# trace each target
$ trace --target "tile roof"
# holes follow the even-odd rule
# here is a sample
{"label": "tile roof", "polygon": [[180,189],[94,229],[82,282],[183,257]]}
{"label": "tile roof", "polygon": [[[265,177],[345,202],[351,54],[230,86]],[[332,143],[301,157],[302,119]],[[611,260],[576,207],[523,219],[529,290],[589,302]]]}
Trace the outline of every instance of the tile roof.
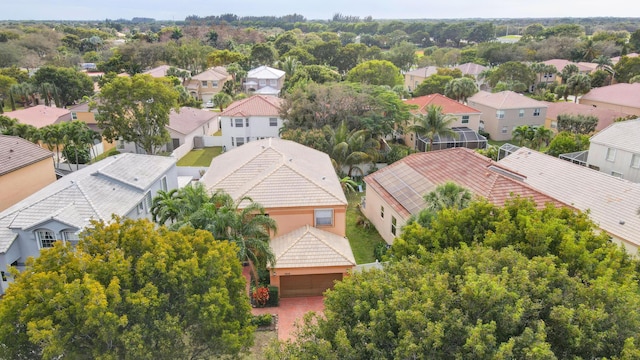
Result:
{"label": "tile roof", "polygon": [[179,112],[171,110],[169,121],[168,128],[185,135],[190,133],[218,116],[217,112],[187,107],[182,107]]}
{"label": "tile roof", "polygon": [[270,79],[279,79],[285,76],[285,71],[284,71],[266,66],[263,65],[248,71],[247,78]]}
{"label": "tile roof", "polygon": [[88,224],[90,219],[109,220],[112,214],[124,215],[136,207],[144,197],[146,190],[175,164],[175,158],[136,154],[119,154],[105,159],[80,170],[67,175],[0,213],[0,253],[5,252],[16,237],[10,229],[30,229],[48,220],[53,219],[82,229]]}
{"label": "tile roof", "polygon": [[265,86],[255,91],[254,94],[271,95],[278,95],[280,92],[281,91],[277,89],[270,86]]}
{"label": "tile roof", "polygon": [[224,67],[218,66],[219,67],[210,68],[201,73],[191,77],[193,79],[201,81],[216,80],[225,80],[231,77]]}
{"label": "tile roof", "polygon": [[591,116],[596,116],[599,120],[595,131],[600,131],[613,123],[615,119],[628,116],[628,114],[605,108],[571,102],[544,102],[547,106],[547,118],[553,119],[557,119],[557,116],[561,114],[567,114]]}
{"label": "tile roof", "polygon": [[461,64],[454,67],[454,68],[459,69],[461,70],[464,75],[472,75],[476,76],[482,72],[483,71],[488,69],[488,67],[481,65],[473,63],[464,63],[466,64]]}
{"label": "tile roof", "polygon": [[338,266],[355,266],[356,262],[350,245],[347,239],[338,235],[307,225],[275,238],[270,241],[270,245],[274,253],[276,260],[274,268],[278,269],[283,268],[315,267]]}
{"label": "tile roof", "polygon": [[[611,60],[614,65],[620,61],[622,57],[623,56],[618,56],[616,57],[612,57]],[[636,53],[630,53],[624,56],[631,57],[636,57],[640,56],[640,54]]]}
{"label": "tile roof", "polygon": [[471,107],[451,99],[441,94],[429,94],[431,95],[422,96],[406,100],[405,103],[412,105],[416,105],[419,107],[417,111],[426,115],[429,105],[434,105],[442,107],[444,114],[480,114],[480,111]]}
{"label": "tile roof", "polygon": [[46,150],[35,144],[16,136],[10,136],[0,135],[0,176],[1,176],[41,161],[48,158],[52,160],[53,154],[51,151]]}
{"label": "tile roof", "polygon": [[279,116],[280,104],[281,106],[283,100],[276,97],[265,95],[253,95],[248,98],[234,102],[225,109],[220,115],[229,117],[236,116]]}
{"label": "tile roof", "polygon": [[[157,78],[164,77],[166,76],[167,72],[172,66],[168,65],[160,65],[160,66],[150,69],[144,72],[143,73],[143,74],[147,74],[152,76],[153,77]],[[188,71],[183,69],[177,68],[177,70],[186,71]]]}
{"label": "tile roof", "polygon": [[406,217],[412,214],[416,214],[426,206],[423,196],[432,191],[439,185],[451,181],[470,190],[474,195],[484,197],[493,204],[502,205],[514,194],[526,198],[532,198],[539,207],[543,207],[546,203],[551,202],[558,206],[564,206],[564,204],[524,183],[522,175],[506,170],[497,163],[469,149],[463,148],[453,148],[451,149],[413,154],[402,159],[365,177],[365,181],[368,187],[374,190],[384,198],[397,212]]}
{"label": "tile roof", "polygon": [[538,101],[512,91],[504,91],[496,93],[492,93],[484,91],[480,91],[468,99],[468,104],[472,105],[476,103],[497,109],[510,109],[533,108],[546,108],[547,106],[544,102]]}
{"label": "tile roof", "polygon": [[593,64],[591,67],[591,63],[578,63],[574,62],[564,59],[551,59],[543,62],[546,65],[551,65],[556,68],[559,73],[564,69],[564,67],[570,64],[576,65],[581,72],[588,72],[594,70],[597,64]]}
{"label": "tile roof", "polygon": [[37,128],[41,128],[45,126],[63,121],[62,117],[68,115],[70,121],[70,110],[62,108],[51,107],[43,105],[38,105],[33,107],[4,113],[5,116],[16,119],[21,123],[31,125]]}
{"label": "tile roof", "polygon": [[324,153],[291,141],[271,138],[263,140],[252,141],[214,158],[209,168],[200,181],[212,192],[218,189],[223,189],[235,199],[248,196],[266,208],[324,205],[346,205],[347,201],[329,157]]}
{"label": "tile roof", "polygon": [[573,206],[582,211],[589,211],[589,216],[601,229],[618,238],[626,240],[636,246],[640,246],[640,217],[636,214],[640,205],[640,184],[617,178],[607,174],[525,148],[521,149],[499,161],[500,165],[521,173],[527,177],[526,182],[533,187],[549,194],[557,199]]}
{"label": "tile roof", "polygon": [[620,83],[592,89],[586,94],[581,97],[580,101],[585,100],[604,102],[617,105],[626,106],[634,108],[640,108],[640,83]]}
{"label": "tile roof", "polygon": [[599,144],[635,153],[640,154],[640,118],[614,123],[590,138],[590,142]]}
{"label": "tile roof", "polygon": [[405,75],[410,75],[422,77],[428,77],[437,73],[437,71],[438,67],[434,66],[426,66],[428,67],[419,68],[405,73]]}

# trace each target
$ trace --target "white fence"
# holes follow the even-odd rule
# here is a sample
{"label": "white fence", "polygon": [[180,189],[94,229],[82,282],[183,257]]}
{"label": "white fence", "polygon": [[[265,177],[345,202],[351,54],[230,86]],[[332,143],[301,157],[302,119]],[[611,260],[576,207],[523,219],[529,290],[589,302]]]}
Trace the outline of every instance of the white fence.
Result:
{"label": "white fence", "polygon": [[173,157],[177,160],[179,160],[183,157],[193,149],[193,141],[184,144],[175,149],[174,150],[171,154],[171,157]]}
{"label": "white fence", "polygon": [[221,136],[203,136],[203,145],[206,147],[211,147],[218,146],[222,147],[224,145],[223,142],[223,137]]}
{"label": "white fence", "polygon": [[189,176],[193,178],[195,180],[199,180],[202,176],[207,171],[208,167],[192,167],[179,166],[177,169],[178,176]]}

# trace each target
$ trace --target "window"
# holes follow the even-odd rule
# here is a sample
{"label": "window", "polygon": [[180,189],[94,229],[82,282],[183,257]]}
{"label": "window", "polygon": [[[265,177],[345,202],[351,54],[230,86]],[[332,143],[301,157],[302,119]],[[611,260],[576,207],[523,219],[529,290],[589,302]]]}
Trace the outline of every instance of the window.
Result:
{"label": "window", "polygon": [[270,81],[270,85],[271,87],[275,87],[279,84],[278,83],[277,79],[271,79]]}
{"label": "window", "polygon": [[75,112],[71,112],[71,118],[72,120],[76,120],[78,119],[77,117],[77,113]]}
{"label": "window", "polygon": [[234,125],[233,119],[230,119],[230,127],[233,127]]}
{"label": "window", "polygon": [[2,281],[5,282],[7,282],[8,281],[6,275],[5,271],[1,271],[0,273]]}
{"label": "window", "polygon": [[231,145],[234,146],[235,146],[235,138],[233,137],[231,137]]}
{"label": "window", "polygon": [[259,85],[262,86],[266,86],[266,79],[260,79],[259,81]]}
{"label": "window", "polygon": [[245,141],[244,137],[237,137],[235,141],[236,142],[236,146],[239,146],[244,145]]}
{"label": "window", "polygon": [[314,211],[315,215],[315,226],[332,226],[333,224],[333,209],[318,209]]}
{"label": "window", "polygon": [[205,81],[202,81],[202,87],[208,87],[208,83],[205,79]]}
{"label": "window", "polygon": [[246,143],[250,142],[250,137],[246,137]]}
{"label": "window", "polygon": [[141,201],[137,206],[137,210],[138,214],[142,213],[144,210],[144,201]]}
{"label": "window", "polygon": [[610,148],[607,149],[606,160],[609,161],[615,161],[616,151],[616,149]]}
{"label": "window", "polygon": [[218,82],[217,80],[213,80],[212,82],[212,86],[213,88],[217,88],[218,86]]}
{"label": "window", "polygon": [[241,127],[239,128],[243,127],[243,119],[235,119],[235,126],[236,128]]}
{"label": "window", "polygon": [[161,180],[161,189],[164,191],[168,191],[167,177],[165,175]]}
{"label": "window", "polygon": [[56,240],[55,236],[53,231],[47,230],[38,230],[37,232],[36,230],[36,235],[39,245],[40,248],[52,248]]}
{"label": "window", "polygon": [[380,213],[381,218],[384,218],[384,206],[381,206]]}
{"label": "window", "polygon": [[484,131],[485,127],[485,125],[484,121],[480,120],[482,121],[479,121],[479,130],[480,130]]}
{"label": "window", "polygon": [[506,134],[508,130],[508,127],[507,126],[503,126],[501,130],[501,133]]}
{"label": "window", "polygon": [[633,154],[631,162],[631,167],[636,168],[640,168],[640,154]]}
{"label": "window", "polygon": [[269,118],[269,126],[273,127],[277,126],[277,118]]}
{"label": "window", "polygon": [[117,142],[117,148],[120,149],[124,149],[125,147],[125,141],[121,139],[118,139]]}
{"label": "window", "polygon": [[496,111],[496,117],[499,119],[503,119],[505,115],[504,111],[503,110],[500,110]]}
{"label": "window", "polygon": [[394,236],[396,235],[396,231],[397,227],[396,228],[397,223],[396,219],[393,215],[391,218],[391,232]]}
{"label": "window", "polygon": [[70,243],[71,245],[75,245],[78,243],[79,239],[78,235],[73,231],[71,230],[64,230],[66,231],[62,231],[62,239],[66,242]]}
{"label": "window", "polygon": [[552,121],[550,125],[552,129],[556,129],[557,127],[557,121]]}
{"label": "window", "polygon": [[462,118],[462,124],[468,124],[469,122],[469,116],[467,115],[463,115]]}
{"label": "window", "polygon": [[147,214],[150,210],[152,205],[152,197],[150,192],[148,192],[145,194],[145,198],[146,208]]}
{"label": "window", "polygon": [[536,108],[535,110],[534,108],[533,116],[540,116],[540,108]]}
{"label": "window", "polygon": [[249,127],[249,118],[246,118],[245,121],[245,126],[248,127]]}
{"label": "window", "polygon": [[525,113],[525,110],[524,109],[520,109],[519,112],[519,116],[520,118],[524,117]]}
{"label": "window", "polygon": [[623,178],[623,174],[615,171],[613,171],[612,170],[611,175],[615,177],[623,179],[621,178]]}

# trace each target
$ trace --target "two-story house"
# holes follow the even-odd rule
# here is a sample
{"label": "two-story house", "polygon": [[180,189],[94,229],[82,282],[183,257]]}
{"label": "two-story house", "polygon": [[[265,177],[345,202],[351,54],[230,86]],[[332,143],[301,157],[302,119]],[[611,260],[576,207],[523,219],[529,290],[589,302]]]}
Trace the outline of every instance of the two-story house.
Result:
{"label": "two-story house", "polygon": [[280,287],[280,296],[287,297],[321,295],[324,290],[333,286],[333,281],[342,279],[355,265],[353,254],[346,238],[346,219],[347,201],[330,159],[327,154],[292,141],[270,138],[248,143],[241,148],[228,151],[214,158],[208,170],[200,180],[208,191],[224,190],[237,200],[247,196],[264,207],[267,215],[277,223],[277,232],[273,234],[270,243],[276,259],[275,264],[270,264],[270,284]]}
{"label": "two-story house", "polygon": [[194,76],[187,80],[186,88],[192,96],[204,103],[211,101],[214,95],[222,91],[225,82],[232,80],[232,76],[227,71],[224,67],[219,66],[210,68],[203,72]]}
{"label": "two-story house", "polygon": [[504,141],[512,140],[513,135],[513,131],[517,126],[527,125],[535,127],[540,126],[544,126],[546,117],[547,105],[543,102],[532,99],[511,91],[504,91],[497,93],[492,93],[480,91],[468,99],[468,105],[481,111],[481,115],[479,129],[489,133],[491,140]]}
{"label": "two-story house", "polygon": [[600,108],[604,108],[613,110],[628,114],[636,115],[640,116],[640,83],[620,83],[592,89],[578,100],[580,104],[588,105]]}
{"label": "two-story house", "polygon": [[587,166],[605,173],[634,182],[640,183],[640,118],[638,119],[613,123],[608,127],[591,137],[587,160]]}
{"label": "two-story house", "polygon": [[595,130],[596,132],[601,130],[614,123],[615,120],[621,118],[626,118],[629,114],[601,107],[597,107],[571,102],[544,102],[548,106],[545,121],[545,127],[557,133],[558,121],[558,116],[563,115],[574,115],[593,116],[599,119],[598,120]]}
{"label": "two-story house", "polygon": [[178,187],[176,163],[174,158],[134,154],[120,154],[108,158],[72,173],[52,183],[0,213],[0,269],[2,273],[0,284],[1,295],[12,280],[6,271],[8,264],[22,270],[28,257],[38,257],[40,250],[52,247],[56,241],[68,242],[72,245],[78,241],[78,233],[90,224],[91,219],[109,221],[113,214],[131,218],[151,218],[152,199],[159,190],[168,190]]}
{"label": "two-story house", "polygon": [[279,113],[282,99],[276,97],[263,95],[255,95],[248,98],[234,102],[225,109],[220,115],[220,123],[223,139],[223,145],[226,149],[230,149],[241,146],[251,141],[267,138],[278,138],[280,129],[283,125],[283,121]]}
{"label": "two-story house", "polygon": [[13,119],[16,119],[19,123],[31,125],[39,129],[48,125],[59,123],[72,120],[71,111],[67,109],[47,106],[43,105],[37,105],[35,106],[4,113],[3,115]]}
{"label": "two-story house", "polygon": [[574,62],[564,59],[551,59],[543,62],[543,64],[547,65],[552,66],[556,69],[556,73],[550,73],[538,74],[539,78],[541,82],[549,84],[555,82],[562,83],[562,79],[559,73],[568,65],[575,65],[578,69],[580,74],[588,74],[596,70],[598,65],[596,63],[580,62]]}
{"label": "two-story house", "polygon": [[428,77],[432,75],[437,74],[437,66],[428,66],[426,67],[420,68],[404,73],[404,84],[405,88],[409,91],[414,91],[417,87],[419,85]]}
{"label": "two-story house", "polygon": [[246,92],[253,92],[264,95],[273,95],[277,96],[282,88],[283,87],[286,73],[284,71],[266,66],[260,66],[253,69],[248,72],[243,85]]}

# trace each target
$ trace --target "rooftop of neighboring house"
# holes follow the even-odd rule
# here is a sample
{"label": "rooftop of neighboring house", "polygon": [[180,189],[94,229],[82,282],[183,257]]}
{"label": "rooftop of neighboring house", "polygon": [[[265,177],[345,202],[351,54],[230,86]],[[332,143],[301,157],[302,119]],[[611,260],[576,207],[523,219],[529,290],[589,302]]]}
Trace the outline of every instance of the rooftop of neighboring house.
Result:
{"label": "rooftop of neighboring house", "polygon": [[270,86],[265,86],[253,92],[254,94],[265,95],[277,96],[280,92],[281,91]]}
{"label": "rooftop of neighboring house", "polygon": [[583,211],[589,211],[589,216],[601,229],[616,237],[627,241],[636,246],[640,245],[640,217],[636,214],[640,205],[640,185],[620,178],[563,160],[524,147],[497,162],[502,166],[525,175],[527,184]]}
{"label": "rooftop of neighboring house", "polygon": [[478,104],[490,107],[496,109],[505,109],[540,108],[546,108],[547,106],[544,102],[538,101],[512,91],[504,91],[496,93],[492,93],[484,91],[480,91],[469,98],[467,102],[471,106]]}
{"label": "rooftop of neighboring house", "polygon": [[70,115],[71,111],[68,109],[53,107],[42,105],[38,105],[32,107],[4,113],[6,117],[17,119],[19,123],[32,125],[39,128],[66,120],[70,120]]}
{"label": "rooftop of neighboring house", "polygon": [[262,65],[247,72],[247,78],[268,79],[279,79],[285,76],[285,71],[284,71],[266,66]]}
{"label": "rooftop of neighboring house", "polygon": [[[614,65],[620,61],[622,57],[623,56],[618,56],[616,57],[612,57],[611,60]],[[624,56],[629,57],[631,57],[629,58],[636,57],[640,56],[640,54],[636,53],[631,53]]]}
{"label": "rooftop of neighboring house", "polygon": [[[153,76],[151,77],[159,78],[164,77],[167,75],[167,71],[174,66],[166,65],[160,65],[160,66],[150,69],[144,72],[143,73],[143,74],[147,74]],[[176,67],[177,70],[184,71],[188,71],[183,69],[177,68]]]}
{"label": "rooftop of neighboring house", "polygon": [[293,207],[327,205],[346,205],[347,201],[330,159],[327,154],[292,141],[272,138],[247,143],[235,149],[226,152],[214,158],[208,170],[200,180],[209,191],[213,192],[222,188],[235,199],[247,196],[267,208]]}
{"label": "rooftop of neighboring house", "polygon": [[451,99],[441,94],[431,94],[410,99],[405,101],[406,104],[415,105],[419,106],[416,112],[426,114],[430,105],[440,106],[445,114],[480,114],[480,111],[471,107]]}
{"label": "rooftop of neighboring house", "polygon": [[599,119],[596,127],[596,131],[600,131],[613,123],[615,119],[628,116],[628,114],[613,110],[604,108],[570,102],[544,102],[547,106],[547,113],[546,117],[550,119],[557,119],[557,116],[563,114],[594,116]]}
{"label": "rooftop of neighboring house", "polygon": [[438,67],[434,66],[426,66],[428,67],[419,68],[405,73],[405,75],[415,76],[422,77],[426,78],[437,73],[437,71]]}
{"label": "rooftop of neighboring house", "polygon": [[595,135],[591,137],[590,142],[604,145],[638,154],[640,154],[640,118],[614,123],[609,126]]}
{"label": "rooftop of neighboring house", "polygon": [[447,182],[453,182],[468,189],[475,195],[485,198],[492,203],[501,206],[513,195],[534,199],[539,208],[550,202],[558,206],[566,205],[526,184],[523,176],[515,172],[506,170],[496,162],[469,149],[463,148],[453,148],[444,150],[412,154],[400,160],[365,177],[365,181],[368,187],[375,191],[400,214],[406,217],[417,214],[427,205],[423,197],[438,186]]}
{"label": "rooftop of neighboring house", "polygon": [[[16,136],[12,136],[0,135],[0,176],[7,174],[28,166],[39,162],[46,159],[52,159],[53,155],[51,151],[46,150],[35,144]],[[3,190],[8,192],[8,189]]]}
{"label": "rooftop of neighboring house", "polygon": [[202,81],[213,81],[215,80],[220,81],[228,79],[230,76],[226,69],[220,65],[216,67],[210,68],[203,72],[191,77],[191,79]]}
{"label": "rooftop of neighboring house", "polygon": [[466,64],[461,64],[454,67],[454,68],[459,69],[462,71],[463,75],[470,75],[477,76],[483,71],[488,69],[488,67],[481,65],[473,63],[464,63]]}
{"label": "rooftop of neighboring house", "polygon": [[219,115],[223,117],[246,116],[279,116],[280,107],[283,100],[274,96],[264,95],[254,95],[247,98],[235,102],[230,105]]}
{"label": "rooftop of neighboring house", "polygon": [[82,228],[89,224],[90,220],[109,220],[112,214],[125,215],[136,207],[144,197],[148,188],[172,167],[175,166],[175,158],[128,153],[109,157],[63,177],[0,213],[0,253],[5,252],[15,238],[12,229],[31,229],[44,222],[53,219],[77,228]]}
{"label": "rooftop of neighboring house", "polygon": [[618,105],[636,108],[640,108],[640,83],[619,83],[611,85],[592,89],[586,94],[581,97],[579,101],[587,100],[603,102]]}
{"label": "rooftop of neighboring house", "polygon": [[218,114],[216,112],[188,107],[181,107],[179,112],[171,110],[169,121],[168,128],[185,135],[190,133],[212,120],[216,118]]}
{"label": "rooftop of neighboring house", "polygon": [[576,63],[565,59],[551,59],[543,62],[546,65],[550,65],[554,66],[559,73],[563,70],[566,65],[572,64],[577,66],[580,72],[589,72],[594,71],[598,64],[592,63],[580,62]]}

